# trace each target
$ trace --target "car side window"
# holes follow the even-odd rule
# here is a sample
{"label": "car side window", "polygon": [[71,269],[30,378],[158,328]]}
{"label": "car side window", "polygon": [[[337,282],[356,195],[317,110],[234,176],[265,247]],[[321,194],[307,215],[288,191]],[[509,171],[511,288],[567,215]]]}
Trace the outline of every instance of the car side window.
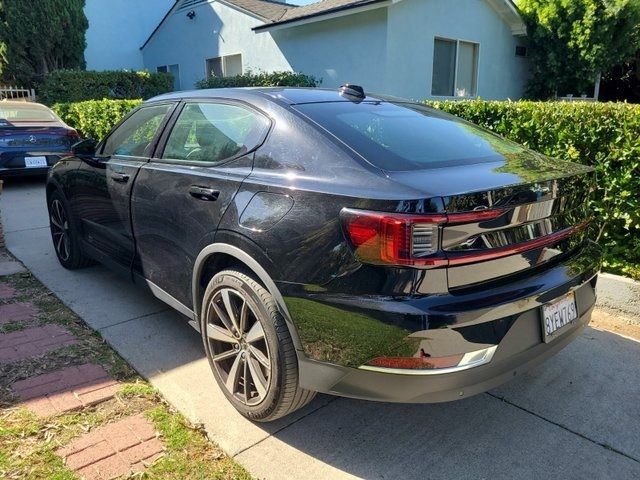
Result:
{"label": "car side window", "polygon": [[126,156],[143,157],[150,156],[151,152],[148,151],[154,138],[164,119],[173,105],[168,104],[164,104],[140,108],[119,126],[106,140],[101,153],[102,156],[110,156],[115,155]]}
{"label": "car side window", "polygon": [[258,113],[243,106],[220,103],[188,103],[180,114],[168,138],[162,159],[194,162],[211,163],[219,163],[223,161],[243,154],[255,148],[262,139],[269,126],[269,121]]}

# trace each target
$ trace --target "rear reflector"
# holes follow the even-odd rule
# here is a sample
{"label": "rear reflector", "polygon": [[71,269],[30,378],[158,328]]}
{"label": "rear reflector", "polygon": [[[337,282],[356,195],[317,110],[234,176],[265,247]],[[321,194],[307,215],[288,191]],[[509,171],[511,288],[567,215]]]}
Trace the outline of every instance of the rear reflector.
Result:
{"label": "rear reflector", "polygon": [[367,362],[367,366],[373,367],[397,369],[401,369],[422,370],[429,369],[448,368],[458,366],[464,355],[457,355],[455,356],[432,358],[408,357],[380,357]]}
{"label": "rear reflector", "polygon": [[382,357],[376,358],[359,367],[360,369],[378,372],[387,373],[421,375],[435,375],[453,373],[466,370],[490,363],[494,356],[498,346],[494,345],[484,349],[463,354],[443,357]]}

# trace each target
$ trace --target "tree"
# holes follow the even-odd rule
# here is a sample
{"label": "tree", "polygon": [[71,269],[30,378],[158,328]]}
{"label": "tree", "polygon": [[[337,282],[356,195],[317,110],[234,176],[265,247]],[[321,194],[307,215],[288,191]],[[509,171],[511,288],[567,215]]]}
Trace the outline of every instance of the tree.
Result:
{"label": "tree", "polygon": [[601,101],[626,101],[632,103],[640,103],[640,49],[634,57],[627,59],[622,63],[614,67],[607,73],[603,76],[600,95]]}
{"label": "tree", "polygon": [[4,82],[20,84],[26,86],[31,86],[52,70],[63,69],[85,68],[84,51],[86,47],[85,34],[88,27],[88,21],[84,13],[85,0],[0,0],[0,76]]}
{"label": "tree", "polygon": [[529,94],[535,98],[548,98],[558,95],[587,93],[600,73],[606,73],[616,65],[633,56],[640,47],[640,0],[519,0],[518,5],[527,24],[532,75],[528,86]]}

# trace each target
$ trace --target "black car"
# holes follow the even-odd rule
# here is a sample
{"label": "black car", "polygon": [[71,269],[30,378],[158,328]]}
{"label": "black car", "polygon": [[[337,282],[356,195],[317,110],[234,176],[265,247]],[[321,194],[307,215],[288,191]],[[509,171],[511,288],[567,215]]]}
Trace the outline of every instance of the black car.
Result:
{"label": "black car", "polygon": [[0,106],[0,178],[34,175],[44,175],[62,156],[70,154],[72,145],[79,141],[79,135],[75,130],[64,123],[52,110],[41,104],[17,101],[1,101]]}
{"label": "black car", "polygon": [[562,349],[584,329],[590,319],[602,253],[593,241],[595,224],[587,205],[594,180],[591,168],[545,157],[452,116],[409,101],[365,94],[360,87],[343,87],[340,91],[288,88],[202,90],[169,94],[151,99],[127,116],[100,144],[85,140],[51,170],[46,190],[54,245],[61,265],[73,270],[96,260],[123,272],[187,317],[202,334],[206,353],[220,388],[241,414],[258,421],[271,421],[306,405],[317,392],[390,402],[442,402],[464,398],[495,387]]}

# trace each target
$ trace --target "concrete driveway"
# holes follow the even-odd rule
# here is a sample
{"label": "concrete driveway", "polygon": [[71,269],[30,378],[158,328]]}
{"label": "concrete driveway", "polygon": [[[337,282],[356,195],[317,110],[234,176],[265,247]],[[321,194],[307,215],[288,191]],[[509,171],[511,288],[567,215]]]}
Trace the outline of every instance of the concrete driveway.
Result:
{"label": "concrete driveway", "polygon": [[58,265],[50,242],[42,180],[7,183],[0,199],[7,247],[51,290],[98,332],[192,422],[203,425],[212,439],[257,477],[273,479],[302,478],[329,479],[357,477],[386,479],[503,478],[535,479],[542,478],[640,478],[640,342],[590,328],[579,339],[554,358],[497,390],[455,403],[435,405],[390,405],[321,396],[300,413],[267,426],[254,424],[240,417],[228,404],[216,386],[204,356],[199,335],[186,324],[185,319],[154,298],[98,265],[78,272],[68,272]]}

